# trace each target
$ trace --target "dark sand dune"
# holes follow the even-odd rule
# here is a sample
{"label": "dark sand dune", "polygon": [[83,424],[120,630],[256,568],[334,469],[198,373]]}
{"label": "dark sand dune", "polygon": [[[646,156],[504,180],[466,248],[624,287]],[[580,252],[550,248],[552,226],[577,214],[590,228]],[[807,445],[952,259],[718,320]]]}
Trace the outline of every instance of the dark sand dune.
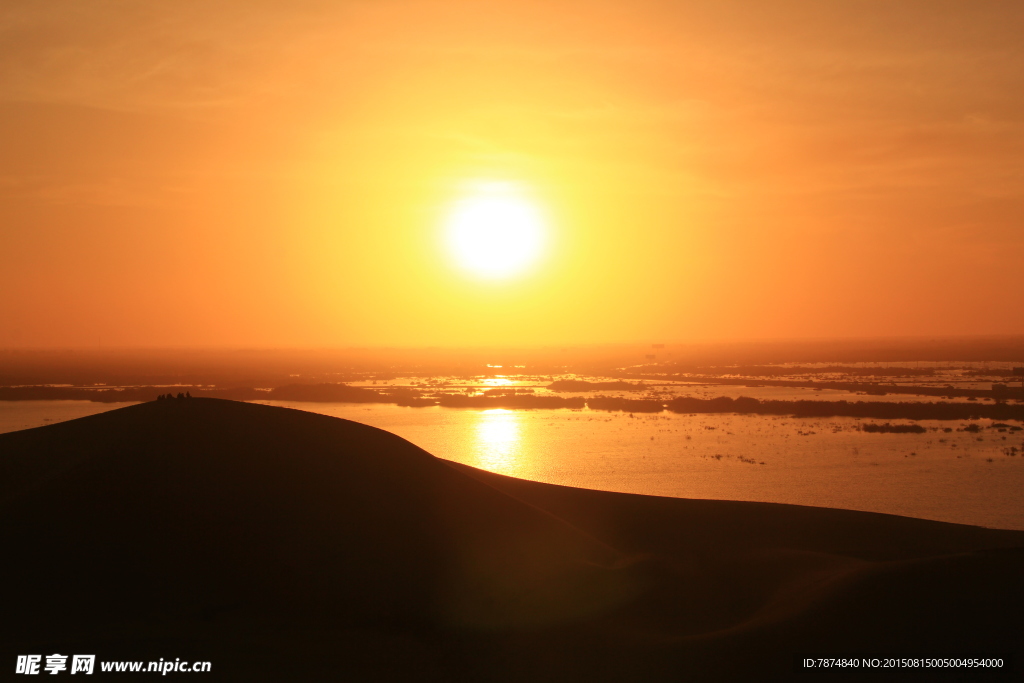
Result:
{"label": "dark sand dune", "polygon": [[1,640],[12,671],[16,653],[93,652],[101,659],[210,659],[215,672],[203,680],[639,680],[766,680],[792,677],[795,653],[1012,653],[1020,667],[1024,630],[1024,534],[857,512],[765,504],[671,499],[581,490],[512,479],[439,460],[392,434],[359,424],[305,412],[211,399],[153,402],[37,429],[0,435],[0,542],[7,551],[0,573],[5,589]]}

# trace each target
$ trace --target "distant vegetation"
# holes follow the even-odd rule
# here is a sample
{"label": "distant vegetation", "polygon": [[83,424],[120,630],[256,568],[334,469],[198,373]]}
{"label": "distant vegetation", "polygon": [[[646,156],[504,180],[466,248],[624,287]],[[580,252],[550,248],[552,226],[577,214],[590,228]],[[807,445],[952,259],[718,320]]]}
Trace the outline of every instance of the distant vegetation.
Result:
{"label": "distant vegetation", "polygon": [[982,368],[980,369],[968,369],[963,371],[962,374],[968,376],[994,376],[1011,378],[1018,377],[1012,368]]}
{"label": "distant vegetation", "polygon": [[924,427],[915,424],[905,425],[893,425],[887,422],[883,424],[878,424],[870,423],[861,425],[861,430],[865,432],[874,433],[924,433],[927,431]]}
{"label": "distant vegetation", "polygon": [[286,385],[272,389],[234,388],[213,389],[199,386],[156,386],[113,388],[109,389],[49,386],[17,387],[0,387],[0,400],[86,400],[96,402],[117,402],[150,401],[169,390],[173,393],[190,392],[192,396],[200,396],[244,401],[268,400],[324,402],[394,402],[392,397],[372,390],[335,383],[329,384]]}
{"label": "distant vegetation", "polygon": [[470,408],[541,409],[583,409],[587,402],[581,398],[564,398],[560,397],[524,395],[484,396],[455,395],[441,395],[434,403],[443,407]]}
{"label": "distant vegetation", "polygon": [[417,407],[435,406],[466,408],[553,409],[583,409],[645,413],[657,413],[666,409],[676,413],[741,413],[806,417],[844,416],[881,419],[938,420],[962,420],[983,418],[1024,421],[1024,404],[997,403],[993,404],[968,403],[880,402],[758,400],[750,397],[720,397],[709,399],[681,397],[666,401],[654,399],[636,399],[602,396],[586,398],[576,397],[541,396],[504,390],[481,395],[452,394],[424,395],[422,391],[405,387],[362,388],[339,383],[293,384],[271,389],[237,388],[215,389],[194,386],[156,387],[134,387],[119,389],[97,389],[66,387],[0,387],[0,400],[86,400],[98,402],[150,401],[172,389],[173,393],[190,392],[192,396],[212,397],[243,401],[264,400],[361,403],[386,403]]}
{"label": "distant vegetation", "polygon": [[28,386],[0,387],[0,400],[12,401],[35,400],[81,400],[106,403],[121,402],[141,402],[153,400],[170,390],[174,393],[189,392],[194,396],[203,396],[247,401],[265,399],[269,398],[269,392],[251,388],[211,389],[195,386],[179,386],[152,386],[117,388],[89,388],[50,386]]}
{"label": "distant vegetation", "polygon": [[[956,388],[950,385],[943,387],[914,385],[914,386],[901,385],[891,382],[883,384],[875,382],[861,381],[833,381],[813,378],[801,379],[772,379],[744,377],[732,377],[713,375],[708,375],[701,378],[705,383],[740,386],[773,386],[830,389],[876,395],[896,394],[919,395],[926,395],[951,398],[955,397],[982,398],[994,397],[994,392],[988,389],[972,389]],[[695,377],[683,375],[673,375],[662,378],[685,381],[695,381]],[[646,374],[643,379],[657,379]]]}
{"label": "distant vegetation", "polygon": [[757,377],[804,375],[837,374],[852,376],[877,376],[882,377],[931,376],[936,374],[936,368],[864,366],[831,365],[822,367],[796,366],[785,367],[781,366],[739,366],[695,367],[691,369],[680,368],[680,371],[708,375],[733,375]]}
{"label": "distant vegetation", "polygon": [[550,390],[558,392],[585,392],[606,390],[615,391],[643,391],[649,387],[639,383],[632,383],[624,381],[604,382],[591,382],[580,380],[560,380],[551,383],[546,387]]}

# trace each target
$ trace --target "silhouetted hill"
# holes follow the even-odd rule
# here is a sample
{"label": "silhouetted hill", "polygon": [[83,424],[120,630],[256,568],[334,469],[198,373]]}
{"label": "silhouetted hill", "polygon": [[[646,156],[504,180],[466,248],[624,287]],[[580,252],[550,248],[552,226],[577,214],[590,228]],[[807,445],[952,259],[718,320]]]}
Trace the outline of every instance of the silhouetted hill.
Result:
{"label": "silhouetted hill", "polygon": [[0,542],[7,551],[0,578],[7,588],[0,637],[11,664],[16,654],[95,653],[100,660],[175,658],[211,660],[215,671],[203,680],[747,680],[788,675],[794,652],[886,651],[1020,653],[1024,599],[1024,534],[855,512],[777,505],[670,499],[572,489],[511,479],[439,460],[395,435],[357,423],[300,411],[196,397],[148,403],[0,437]]}

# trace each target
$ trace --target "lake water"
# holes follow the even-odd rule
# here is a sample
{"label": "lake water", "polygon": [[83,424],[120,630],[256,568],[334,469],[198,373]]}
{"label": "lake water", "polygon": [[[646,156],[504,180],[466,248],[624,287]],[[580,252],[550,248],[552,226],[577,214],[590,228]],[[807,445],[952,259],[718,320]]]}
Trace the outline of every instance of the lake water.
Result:
{"label": "lake water", "polygon": [[104,403],[85,401],[60,400],[62,401],[0,401],[0,433],[8,432],[37,427],[57,422],[84,417],[135,404],[134,402],[114,403]]}
{"label": "lake water", "polygon": [[[508,475],[563,485],[664,496],[775,502],[873,511],[1001,528],[1024,529],[1024,431],[999,431],[987,420],[976,421],[980,432],[960,431],[970,423],[958,421],[923,421],[916,423],[929,429],[923,434],[865,433],[858,425],[876,421],[851,418],[800,418],[747,415],[635,415],[615,412],[555,410],[522,411],[400,407],[386,404],[343,404],[263,402],[353,420],[391,431],[440,457]],[[67,401],[0,402],[0,433],[88,415],[126,405]]]}

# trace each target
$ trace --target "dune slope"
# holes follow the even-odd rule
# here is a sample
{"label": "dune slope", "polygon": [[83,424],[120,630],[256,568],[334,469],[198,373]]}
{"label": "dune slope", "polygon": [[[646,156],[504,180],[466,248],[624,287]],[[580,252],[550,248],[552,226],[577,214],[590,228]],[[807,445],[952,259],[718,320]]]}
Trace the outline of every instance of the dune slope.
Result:
{"label": "dune slope", "polygon": [[212,399],[152,402],[60,424],[0,436],[0,542],[11,551],[0,572],[6,590],[2,640],[6,652],[96,651],[99,659],[193,658],[214,661],[216,678],[228,680],[332,680],[343,674],[383,680],[713,680],[788,676],[794,654],[805,652],[1017,653],[1024,641],[1024,534],[865,513],[764,504],[669,499],[573,489],[512,479],[440,460],[392,434],[356,423],[299,411]]}

